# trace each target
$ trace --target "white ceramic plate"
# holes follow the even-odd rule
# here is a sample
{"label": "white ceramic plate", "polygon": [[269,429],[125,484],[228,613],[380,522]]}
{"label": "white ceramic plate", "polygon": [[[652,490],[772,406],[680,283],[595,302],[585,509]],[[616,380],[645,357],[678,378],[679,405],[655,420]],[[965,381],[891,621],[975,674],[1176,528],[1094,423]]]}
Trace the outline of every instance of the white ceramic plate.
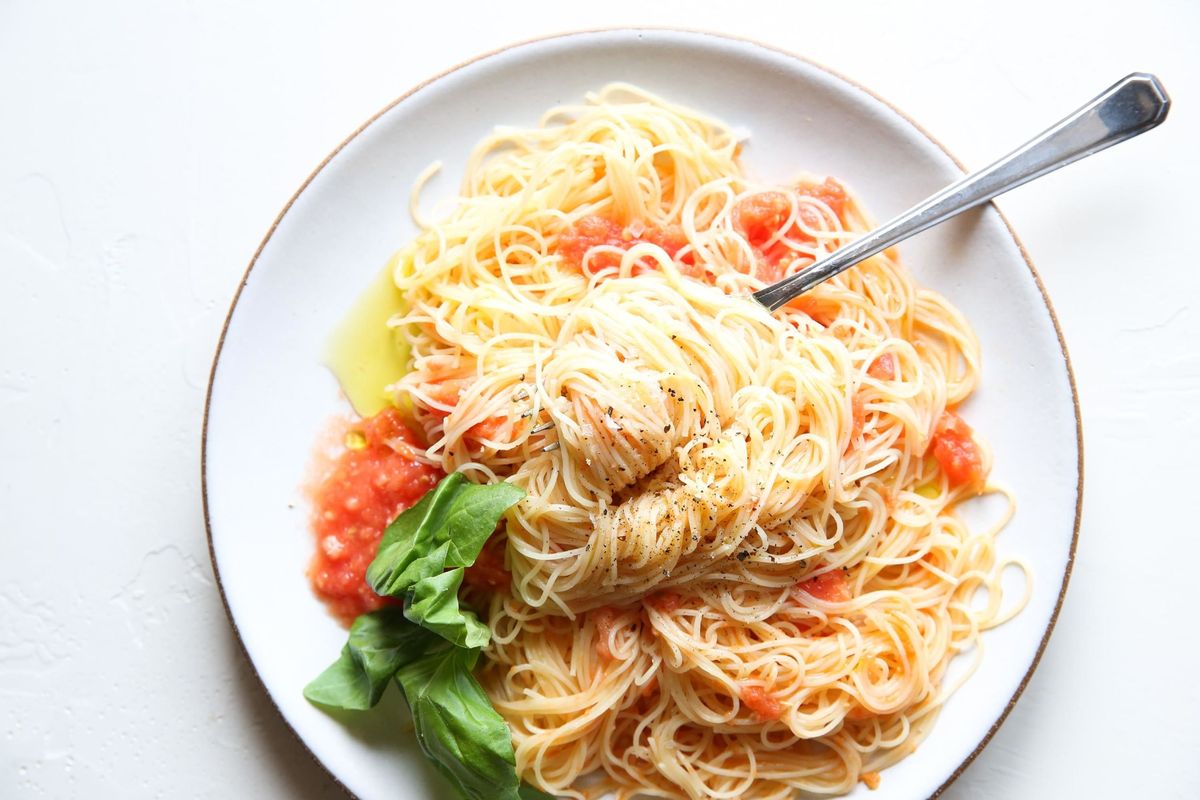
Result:
{"label": "white ceramic plate", "polygon": [[[300,488],[316,437],[332,415],[346,410],[334,380],[319,360],[324,342],[351,303],[401,243],[416,233],[406,214],[411,183],[430,162],[441,159],[447,168],[427,189],[426,203],[453,193],[471,146],[497,124],[533,124],[544,110],[614,80],[629,81],[750,130],[746,167],[760,178],[786,181],[802,171],[839,176],[855,189],[878,220],[889,217],[961,175],[954,159],[906,117],[860,87],[804,60],[752,43],[703,34],[656,30],[625,30],[573,34],[527,43],[472,61],[411,91],[361,128],[317,169],[280,215],[252,263],[231,310],[212,374],[205,429],[205,499],[212,554],[227,608],[256,671],[284,717],[333,776],[365,800],[449,796],[417,751],[395,692],[381,710],[340,721],[306,703],[301,688],[337,655],[346,635],[311,594],[304,570],[313,548]],[[1081,472],[1077,407],[1066,353],[1047,299],[1014,234],[990,206],[923,234],[900,248],[918,280],[939,290],[966,313],[980,336],[984,357],[982,387],[969,404],[970,422],[995,446],[995,476],[1015,489],[1020,510],[1000,539],[1000,555],[1022,555],[1032,568],[1035,589],[1024,613],[986,636],[986,656],[979,670],[947,704],[933,733],[915,754],[889,770],[872,800],[926,797],[940,792],[984,745],[1019,695],[1046,643],[1069,574],[1077,528]]]}

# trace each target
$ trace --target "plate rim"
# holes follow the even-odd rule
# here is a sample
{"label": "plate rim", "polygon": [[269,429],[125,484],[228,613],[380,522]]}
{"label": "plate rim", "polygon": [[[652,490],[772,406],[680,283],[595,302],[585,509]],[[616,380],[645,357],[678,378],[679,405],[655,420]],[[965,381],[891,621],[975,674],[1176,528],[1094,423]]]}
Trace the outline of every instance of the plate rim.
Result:
{"label": "plate rim", "polygon": [[[803,63],[851,86],[884,105],[947,156],[964,175],[968,169],[940,140],[900,108],[864,85],[834,69],[796,52],[751,38],[689,27],[636,25],[575,29],[524,39],[494,48],[459,62],[415,84],[379,109],[334,147],[305,178],[273,220],[242,275],[225,316],[210,369],[205,394],[201,439],[200,473],[203,516],[210,563],[224,611],[237,640],[239,652],[277,715],[307,754],[349,797],[359,797],[320,759],[280,709],[247,650],[224,588],[215,552],[209,506],[207,471],[208,436],[214,383],[232,317],[257,261],[293,205],[322,171],[348,145],[383,116],[422,89],[476,63],[513,50],[560,39],[595,35],[645,32],[677,34],[753,46]],[[1053,326],[1068,379],[1075,423],[1077,461],[1073,530],[1062,580],[1054,607],[1029,666],[1005,706],[975,747],[928,798],[936,800],[953,784],[987,746],[1012,711],[1036,671],[1058,621],[1073,570],[1081,525],[1084,478],[1084,444],[1080,404],[1074,369],[1059,319],[1046,287],[1025,246],[1001,209],[993,202],[986,204],[997,213],[1030,273]]]}

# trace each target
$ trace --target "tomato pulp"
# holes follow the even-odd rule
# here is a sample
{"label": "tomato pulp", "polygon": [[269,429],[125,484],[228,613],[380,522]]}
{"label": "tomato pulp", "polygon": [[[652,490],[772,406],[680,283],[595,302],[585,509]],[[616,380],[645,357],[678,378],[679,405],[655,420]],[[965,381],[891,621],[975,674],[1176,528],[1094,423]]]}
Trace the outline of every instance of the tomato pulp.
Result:
{"label": "tomato pulp", "polygon": [[308,572],[313,589],[334,615],[347,625],[359,615],[379,608],[391,601],[374,593],[365,580],[366,569],[375,556],[379,541],[387,525],[402,511],[412,505],[444,476],[440,469],[414,460],[412,453],[421,447],[415,434],[407,428],[397,410],[389,408],[356,424],[346,435],[347,448],[338,457],[313,493],[312,528],[317,540],[317,548]]}
{"label": "tomato pulp", "polygon": [[936,424],[932,444],[933,454],[952,486],[970,485],[981,490],[986,478],[981,451],[972,437],[972,428],[951,410],[945,410]]}
{"label": "tomato pulp", "polygon": [[[686,236],[679,225],[670,225],[663,227],[648,226],[641,222],[624,225],[598,215],[589,215],[580,219],[561,236],[558,246],[559,251],[565,259],[590,275],[603,269],[616,267],[620,265],[624,251],[640,243],[649,243],[661,247],[671,259],[676,259],[679,253],[687,244]],[[684,274],[690,274],[689,266],[693,260],[689,254],[684,257]],[[607,247],[617,249],[600,251],[587,258],[588,253],[595,247]],[[634,275],[652,267],[642,263],[634,271]]]}

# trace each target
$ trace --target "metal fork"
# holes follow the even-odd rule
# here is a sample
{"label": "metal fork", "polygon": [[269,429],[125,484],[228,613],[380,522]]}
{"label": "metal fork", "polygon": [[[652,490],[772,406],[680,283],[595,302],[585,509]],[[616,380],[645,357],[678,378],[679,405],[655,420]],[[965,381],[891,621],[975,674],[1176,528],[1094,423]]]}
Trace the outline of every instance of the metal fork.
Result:
{"label": "metal fork", "polygon": [[1166,118],[1171,101],[1156,76],[1144,73],[1133,73],[1115,84],[1093,100],[1024,145],[990,165],[967,176],[867,234],[801,271],[755,293],[754,298],[772,311],[831,277],[911,236],[1025,183],[1154,128]]}

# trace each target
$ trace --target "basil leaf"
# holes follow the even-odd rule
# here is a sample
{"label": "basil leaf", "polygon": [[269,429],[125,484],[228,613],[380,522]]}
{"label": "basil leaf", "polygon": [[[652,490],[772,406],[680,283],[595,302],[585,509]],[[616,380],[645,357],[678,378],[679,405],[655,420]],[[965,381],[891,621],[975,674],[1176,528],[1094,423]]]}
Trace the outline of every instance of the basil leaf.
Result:
{"label": "basil leaf", "polygon": [[487,485],[468,484],[459,491],[446,519],[447,542],[450,546],[447,563],[451,567],[464,567],[472,565],[506,511],[525,496],[525,490],[506,482]]}
{"label": "basil leaf", "polygon": [[386,608],[358,617],[351,627],[348,640],[337,660],[304,688],[304,695],[312,702],[331,707],[354,710],[364,710],[374,706],[379,700],[389,681],[400,667],[423,657],[434,648],[445,648],[442,641],[434,632],[409,623],[400,608]]}
{"label": "basil leaf", "polygon": [[524,491],[510,484],[474,485],[460,473],[453,473],[390,524],[367,571],[367,581],[378,594],[405,598],[406,608],[390,608],[360,616],[351,628],[349,640],[339,659],[305,688],[305,696],[315,703],[347,709],[366,709],[376,704],[392,676],[408,700],[421,748],[467,800],[554,800],[549,796],[518,780],[510,731],[471,672],[491,633],[475,614],[459,606],[458,593],[467,567],[472,564],[506,511],[524,496]]}
{"label": "basil leaf", "polygon": [[403,596],[411,592],[414,587],[419,583],[442,573],[445,568],[449,550],[449,544],[444,542],[425,555],[409,562],[407,566],[393,581],[397,591],[392,592],[390,596]]}
{"label": "basil leaf", "polygon": [[466,481],[461,472],[455,472],[443,479],[414,505],[397,516],[387,528],[381,540],[375,557],[369,566],[366,575],[367,581],[377,594],[391,596],[401,595],[412,584],[405,582],[403,575],[413,562],[429,553],[435,546],[435,537],[445,529],[447,516],[453,504],[453,499]]}
{"label": "basil leaf", "polygon": [[398,516],[386,530],[375,558],[367,569],[367,581],[378,594],[398,597],[410,590],[416,582],[449,567],[464,567],[473,564],[484,544],[494,531],[504,513],[524,496],[524,490],[509,483],[478,485],[469,483],[460,472],[450,474],[415,505]]}
{"label": "basil leaf", "polygon": [[[305,695],[312,702],[331,707],[363,711],[377,703],[390,679],[395,678],[411,708],[420,746],[437,768],[468,798],[494,800],[554,800],[517,779],[509,729],[471,673],[480,650],[455,647],[434,632],[406,619],[397,606],[358,616],[340,658],[304,689]],[[453,577],[462,573],[461,569],[443,574]]]}
{"label": "basil leaf", "polygon": [[405,615],[409,620],[435,632],[457,646],[467,648],[478,648],[487,644],[490,639],[490,630],[472,612],[460,610],[458,599],[458,591],[464,576],[464,569],[460,567],[419,581],[409,594],[405,609]]}
{"label": "basil leaf", "polygon": [[408,701],[421,749],[468,800],[518,800],[520,784],[516,771],[510,730],[470,671],[478,658],[478,649],[450,648],[401,667],[396,674],[396,679]]}
{"label": "basil leaf", "polygon": [[524,490],[507,483],[477,485],[467,482],[461,473],[453,473],[444,479],[415,505],[398,516],[387,529],[374,559],[367,570],[367,580],[378,594],[406,598],[406,617],[461,647],[482,647],[490,640],[490,633],[474,614],[460,609],[457,593],[463,579],[462,568],[472,565],[504,513],[524,496]]}

